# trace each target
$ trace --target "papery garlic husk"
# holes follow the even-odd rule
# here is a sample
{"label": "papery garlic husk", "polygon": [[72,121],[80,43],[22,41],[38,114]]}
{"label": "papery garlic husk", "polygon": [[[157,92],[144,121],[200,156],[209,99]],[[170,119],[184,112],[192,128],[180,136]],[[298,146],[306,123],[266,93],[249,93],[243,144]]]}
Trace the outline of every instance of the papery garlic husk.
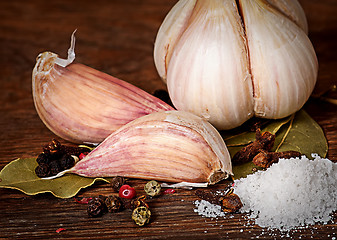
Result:
{"label": "papery garlic husk", "polygon": [[221,136],[215,128],[204,119],[187,112],[175,111],[168,111],[154,113],[141,117],[125,125],[113,133],[85,157],[72,168],[61,173],[69,172],[88,177],[105,177],[120,176],[132,178],[146,179],[178,183],[182,181],[184,186],[206,186],[209,184],[214,184],[232,174],[232,168],[230,156],[226,146]]}
{"label": "papery garlic husk", "polygon": [[[38,113],[41,119],[50,130],[62,138],[75,143],[84,143],[97,144],[101,142],[114,131],[129,122],[137,118],[153,112],[162,111],[173,110],[174,108],[155,97],[131,84],[89,67],[78,63],[68,63],[74,60],[60,59],[57,54],[49,52],[44,52],[38,56],[37,61],[32,76],[32,89],[35,106]],[[71,47],[69,56],[75,55]]]}
{"label": "papery garlic husk", "polygon": [[317,78],[318,64],[314,49],[307,35],[307,23],[301,7],[297,1],[249,0],[180,0],[172,9],[163,22],[158,32],[154,49],[154,58],[156,67],[160,76],[167,85],[171,99],[175,107],[179,110],[191,112],[207,119],[220,130],[231,129],[239,126],[253,116],[274,119],[285,117],[299,110],[308,99],[314,87]]}
{"label": "papery garlic husk", "polygon": [[303,9],[300,4],[297,0],[267,0],[268,3],[272,5],[272,6],[283,14],[291,20],[296,24],[307,34],[308,34],[308,25],[304,10]]}

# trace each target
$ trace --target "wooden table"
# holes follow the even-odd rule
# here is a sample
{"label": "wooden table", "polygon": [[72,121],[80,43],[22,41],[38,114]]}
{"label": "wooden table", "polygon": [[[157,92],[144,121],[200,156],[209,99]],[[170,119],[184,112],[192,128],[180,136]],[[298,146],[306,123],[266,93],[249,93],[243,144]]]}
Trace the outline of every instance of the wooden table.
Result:
{"label": "wooden table", "polygon": [[[82,1],[55,0],[51,1],[37,0],[25,1],[13,0],[0,2],[0,164],[0,169],[16,158],[36,157],[43,146],[55,137],[64,143],[45,127],[35,111],[31,93],[31,74],[37,54],[49,49],[65,58],[69,43],[70,34],[77,28],[76,61],[130,82],[151,93],[155,90],[165,88],[155,69],[152,56],[155,36],[162,20],[177,0],[110,0]],[[43,194],[28,196],[16,190],[0,189],[0,239],[47,239],[52,238],[89,239],[118,239],[122,238],[137,239],[185,239],[250,238],[271,239],[280,237],[277,231],[271,232],[254,225],[249,225],[244,214],[236,214],[233,218],[217,219],[203,218],[193,211],[194,207],[193,201],[198,200],[193,191],[179,190],[175,194],[163,196],[150,202],[154,217],[151,224],[143,228],[138,227],[130,220],[130,211],[106,215],[101,218],[88,218],[85,205],[78,204],[72,199],[58,199],[49,194]],[[307,14],[310,30],[310,36],[317,52],[320,64],[320,69],[315,93],[319,93],[337,83],[337,2],[333,0],[301,0],[302,4]],[[311,98],[304,108],[323,128],[329,143],[328,158],[337,162],[337,106],[320,100]],[[290,234],[295,238],[331,239],[336,236],[336,223],[315,226]],[[110,194],[111,190],[108,184],[100,183],[81,191],[78,196],[85,197]],[[145,181],[131,180],[129,184],[135,186],[137,191],[142,191]],[[62,232],[56,233],[57,228],[66,228]],[[329,95],[336,98],[336,93]],[[224,187],[220,183],[217,188]]]}

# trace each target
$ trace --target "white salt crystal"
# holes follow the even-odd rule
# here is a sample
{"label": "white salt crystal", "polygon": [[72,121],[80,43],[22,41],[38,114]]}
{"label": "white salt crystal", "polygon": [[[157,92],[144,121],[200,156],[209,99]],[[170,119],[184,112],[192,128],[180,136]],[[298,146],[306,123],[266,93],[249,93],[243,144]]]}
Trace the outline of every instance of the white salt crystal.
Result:
{"label": "white salt crystal", "polygon": [[210,202],[203,200],[200,201],[198,200],[194,202],[194,203],[197,208],[193,210],[196,212],[200,215],[207,217],[211,217],[215,218],[217,217],[221,217],[225,216],[225,213],[221,211],[221,206],[213,204],[210,203]]}
{"label": "white salt crystal", "polygon": [[327,159],[323,159],[316,154],[312,154],[314,160],[310,160],[306,157],[286,159],[280,159],[278,163],[274,164],[265,171],[260,171],[241,179],[235,181],[235,193],[239,195],[243,204],[242,212],[249,212],[251,218],[255,218],[255,223],[262,227],[277,228],[281,230],[288,230],[296,227],[314,224],[318,222],[327,223],[331,218],[330,214],[336,210],[337,194],[337,164]]}

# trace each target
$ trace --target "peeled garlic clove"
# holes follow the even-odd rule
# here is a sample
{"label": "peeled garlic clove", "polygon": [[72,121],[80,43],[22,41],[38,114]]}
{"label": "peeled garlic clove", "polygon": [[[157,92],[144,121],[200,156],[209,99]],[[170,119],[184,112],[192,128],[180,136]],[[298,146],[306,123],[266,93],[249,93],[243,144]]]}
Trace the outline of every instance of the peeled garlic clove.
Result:
{"label": "peeled garlic clove", "polygon": [[55,54],[50,52],[46,52],[39,55],[32,76],[32,88],[34,101],[36,109],[41,119],[50,130],[62,138],[72,142],[81,143],[91,143],[96,144],[101,142],[109,135],[118,128],[135,119],[153,112],[162,111],[173,110],[173,108],[167,104],[144,91],[126,82],[106,74],[84,65],[75,63],[70,64],[74,57],[73,49],[71,47],[68,60],[61,59]]}
{"label": "peeled garlic clove", "polygon": [[312,45],[306,34],[295,24],[287,18],[271,7],[262,0],[240,0],[244,21],[248,43],[254,89],[254,105],[255,116],[273,119],[285,117],[293,113],[301,108],[307,100],[313,90],[317,78],[318,66],[316,55]]}
{"label": "peeled garlic clove", "polygon": [[177,111],[168,111],[153,113],[139,118],[125,125],[113,133],[107,138],[96,148],[80,161],[72,168],[65,171],[88,177],[104,177],[119,176],[144,179],[155,179],[159,181],[174,182],[188,182],[184,185],[197,186],[205,186],[208,184],[213,184],[227,177],[232,174],[232,167],[229,153],[223,139],[215,128],[205,120],[190,113]]}
{"label": "peeled garlic clove", "polygon": [[191,112],[207,119],[215,126],[220,129],[227,129],[241,125],[253,115],[253,94],[251,77],[249,71],[249,61],[247,53],[247,48],[239,14],[234,0],[225,2],[210,0],[203,0],[196,3],[193,9],[193,13],[190,17],[189,22],[184,32],[175,46],[168,67],[167,75],[168,79],[167,85],[171,100],[177,109]]}

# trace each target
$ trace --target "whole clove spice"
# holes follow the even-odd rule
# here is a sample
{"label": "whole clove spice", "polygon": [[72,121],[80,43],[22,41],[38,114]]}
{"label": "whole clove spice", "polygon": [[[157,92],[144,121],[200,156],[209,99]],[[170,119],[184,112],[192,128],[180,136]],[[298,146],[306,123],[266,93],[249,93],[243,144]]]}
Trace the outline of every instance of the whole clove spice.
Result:
{"label": "whole clove spice", "polygon": [[275,135],[269,132],[263,132],[262,134],[260,129],[259,128],[256,132],[256,140],[244,147],[233,156],[232,161],[233,164],[236,165],[242,164],[253,160],[254,157],[262,150],[270,151],[273,146],[275,141]]}
{"label": "whole clove spice", "polygon": [[238,195],[234,193],[233,188],[229,188],[225,193],[226,194],[219,194],[218,192],[201,190],[197,190],[195,194],[202,199],[207,201],[213,204],[220,205],[223,212],[228,213],[233,213],[238,211],[243,205]]}
{"label": "whole clove spice", "polygon": [[234,194],[234,192],[233,188],[229,190],[224,197],[221,197],[220,203],[222,211],[226,213],[232,213],[236,212],[241,209],[243,205],[238,195],[236,194]]}
{"label": "whole clove spice", "polygon": [[301,155],[301,153],[296,151],[292,151],[276,152],[269,152],[264,150],[260,150],[260,151],[252,160],[255,165],[259,167],[266,168],[270,167],[273,163],[277,163],[278,162],[280,158],[285,158],[287,159],[293,157],[300,157]]}

